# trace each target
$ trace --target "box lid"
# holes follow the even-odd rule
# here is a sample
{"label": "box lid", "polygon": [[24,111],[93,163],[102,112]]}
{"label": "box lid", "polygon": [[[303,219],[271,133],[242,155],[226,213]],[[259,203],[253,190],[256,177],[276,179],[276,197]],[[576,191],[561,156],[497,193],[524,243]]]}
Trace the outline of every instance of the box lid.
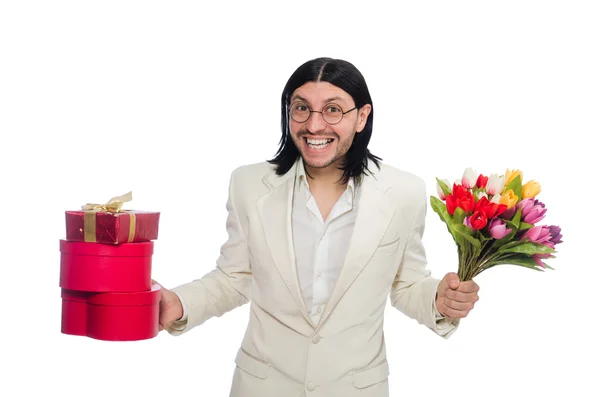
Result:
{"label": "box lid", "polygon": [[87,301],[89,304],[115,306],[126,306],[149,305],[158,304],[161,299],[160,286],[157,284],[153,284],[150,291],[136,292],[116,292],[96,293],[88,297]]}
{"label": "box lid", "polygon": [[105,244],[89,242],[69,241],[62,239],[60,241],[60,252],[75,255],[113,256],[151,256],[153,253],[153,241],[117,244]]}

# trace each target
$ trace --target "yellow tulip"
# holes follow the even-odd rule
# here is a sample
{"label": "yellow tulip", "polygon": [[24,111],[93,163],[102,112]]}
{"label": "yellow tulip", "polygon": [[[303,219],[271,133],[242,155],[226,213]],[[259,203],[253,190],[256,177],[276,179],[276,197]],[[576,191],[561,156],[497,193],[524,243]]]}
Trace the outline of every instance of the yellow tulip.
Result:
{"label": "yellow tulip", "polygon": [[518,199],[515,195],[512,189],[510,189],[503,193],[501,197],[500,198],[500,204],[503,204],[507,206],[507,210],[513,207],[517,204]]}
{"label": "yellow tulip", "polygon": [[533,198],[538,194],[540,193],[541,189],[541,187],[539,183],[532,180],[528,182],[522,186],[522,198],[525,199],[529,198]]}
{"label": "yellow tulip", "polygon": [[507,169],[506,172],[505,181],[505,185],[508,185],[512,180],[518,176],[520,176],[521,180],[522,183],[523,179],[523,175],[522,171],[518,170],[511,170]]}

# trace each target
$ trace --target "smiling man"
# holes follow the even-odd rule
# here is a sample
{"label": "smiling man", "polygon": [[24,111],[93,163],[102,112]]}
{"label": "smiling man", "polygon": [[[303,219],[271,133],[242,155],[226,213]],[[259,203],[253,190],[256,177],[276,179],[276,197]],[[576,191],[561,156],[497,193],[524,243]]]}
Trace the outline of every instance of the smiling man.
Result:
{"label": "smiling man", "polygon": [[424,182],[414,175],[385,165],[367,149],[372,132],[374,108],[366,83],[361,73],[348,61],[320,57],[302,64],[292,75],[284,88],[281,100],[282,135],[278,152],[272,160],[237,168],[231,175],[227,205],[228,214],[226,225],[229,237],[222,247],[216,268],[201,278],[170,290],[162,288],[160,326],[176,336],[251,301],[249,323],[236,359],[230,397],[284,397],[307,396],[332,397],[384,397],[389,395],[387,355],[383,327],[387,299],[400,311],[444,338],[448,338],[478,300],[478,286],[474,281],[460,282],[456,273],[448,273],[440,280],[433,278],[428,270],[422,241],[427,203]]}

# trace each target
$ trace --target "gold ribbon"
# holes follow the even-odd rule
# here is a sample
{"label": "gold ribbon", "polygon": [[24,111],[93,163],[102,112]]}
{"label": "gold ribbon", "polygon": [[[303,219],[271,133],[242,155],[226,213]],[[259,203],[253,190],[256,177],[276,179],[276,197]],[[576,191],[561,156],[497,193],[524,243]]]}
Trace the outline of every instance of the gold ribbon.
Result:
{"label": "gold ribbon", "polygon": [[123,195],[114,197],[105,204],[99,204],[87,203],[80,208],[84,211],[84,242],[96,242],[96,212],[104,212],[116,214],[119,213],[126,213],[129,215],[130,223],[128,239],[128,243],[132,242],[135,236],[136,222],[135,214],[130,211],[121,209],[124,203],[132,200],[132,192],[129,192]]}

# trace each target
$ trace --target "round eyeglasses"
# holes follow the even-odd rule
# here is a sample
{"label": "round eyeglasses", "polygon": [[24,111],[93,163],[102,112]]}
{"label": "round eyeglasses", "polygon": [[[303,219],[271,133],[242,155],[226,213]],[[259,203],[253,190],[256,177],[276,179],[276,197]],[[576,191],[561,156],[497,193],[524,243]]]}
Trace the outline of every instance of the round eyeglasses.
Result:
{"label": "round eyeglasses", "polygon": [[338,105],[333,103],[327,104],[319,111],[311,110],[309,106],[304,102],[298,101],[291,104],[291,118],[298,123],[304,123],[309,119],[312,113],[320,113],[325,122],[331,125],[337,124],[343,119],[344,115],[358,108],[354,107],[344,112],[342,108]]}

